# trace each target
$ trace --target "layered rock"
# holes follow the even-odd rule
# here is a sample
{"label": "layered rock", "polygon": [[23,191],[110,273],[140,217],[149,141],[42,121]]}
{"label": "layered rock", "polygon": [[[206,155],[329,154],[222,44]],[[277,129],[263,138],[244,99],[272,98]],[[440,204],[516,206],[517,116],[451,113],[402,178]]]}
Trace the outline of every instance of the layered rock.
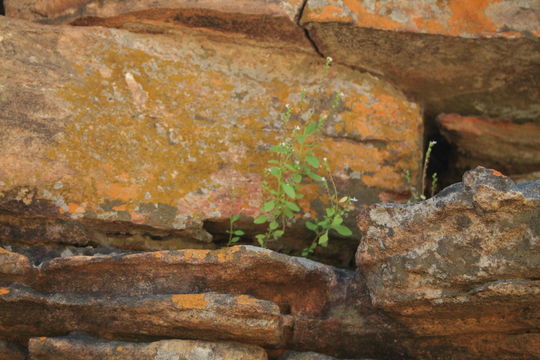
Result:
{"label": "layered rock", "polygon": [[4,260],[19,264],[0,274],[0,337],[24,345],[31,337],[56,336],[81,331],[106,339],[148,342],[157,339],[171,338],[216,341],[230,340],[272,348],[314,351],[340,356],[400,356],[403,351],[397,343],[391,347],[381,347],[381,341],[393,343],[399,331],[383,314],[373,309],[360,274],[254,247],[239,246],[215,251],[199,250],[169,251],[86,256],[74,255],[70,256],[41,258],[43,262],[35,265],[37,258],[25,259],[24,255],[4,250]]}
{"label": "layered rock", "polygon": [[495,168],[518,179],[524,177],[529,180],[540,179],[539,175],[534,173],[540,171],[540,124],[529,123],[523,124],[517,124],[507,121],[469,116],[467,117],[454,114],[446,114],[438,117],[438,123],[444,136],[455,148],[455,159],[454,166],[461,170],[467,170],[478,165],[490,168]]}
{"label": "layered rock", "polygon": [[446,189],[433,198],[415,205],[377,205],[365,212],[358,222],[365,235],[357,253],[357,264],[364,270],[371,298],[376,306],[383,309],[419,337],[410,344],[412,350],[421,358],[444,354],[461,359],[495,357],[503,359],[519,358],[534,358],[538,355],[534,345],[519,348],[521,343],[537,344],[540,336],[538,329],[540,290],[540,182],[535,182],[516,185],[508,178],[493,170],[478,168],[465,174],[463,181]]}
{"label": "layered rock", "polygon": [[458,113],[464,115],[481,115],[506,118],[518,121],[537,121],[540,117],[540,89],[536,78],[540,68],[539,62],[540,46],[540,5],[536,0],[514,1],[482,0],[422,1],[397,0],[376,2],[364,0],[337,1],[317,1],[308,1],[302,15],[301,22],[322,54],[331,56],[339,62],[370,71],[391,80],[426,105],[427,114],[434,116],[443,113]]}
{"label": "layered rock", "polygon": [[267,356],[265,350],[259,347],[236,343],[196,341],[190,340],[165,340],[149,343],[135,343],[115,341],[107,341],[79,336],[73,337],[49,338],[43,337],[30,339],[29,348],[32,359],[39,360],[62,360],[75,359],[98,360],[123,360],[138,359],[142,360],[173,359],[206,360],[266,360]]}

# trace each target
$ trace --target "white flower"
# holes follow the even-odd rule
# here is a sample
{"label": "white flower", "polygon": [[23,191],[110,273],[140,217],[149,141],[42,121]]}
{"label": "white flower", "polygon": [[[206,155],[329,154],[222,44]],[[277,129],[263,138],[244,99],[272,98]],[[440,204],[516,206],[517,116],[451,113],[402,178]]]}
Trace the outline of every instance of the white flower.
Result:
{"label": "white flower", "polygon": [[358,202],[358,199],[355,197],[353,197],[349,199],[353,202]]}
{"label": "white flower", "polygon": [[333,60],[333,58],[331,57],[327,57],[326,59],[327,63],[331,63]]}
{"label": "white flower", "polygon": [[300,126],[296,126],[295,129],[296,130],[300,130],[301,129]]}
{"label": "white flower", "polygon": [[321,181],[326,182],[326,178],[324,176],[323,178],[322,176]]}
{"label": "white flower", "polygon": [[290,104],[286,104],[285,106],[288,110],[290,108]]}
{"label": "white flower", "polygon": [[325,156],[323,159],[324,162],[327,162],[327,158]]}

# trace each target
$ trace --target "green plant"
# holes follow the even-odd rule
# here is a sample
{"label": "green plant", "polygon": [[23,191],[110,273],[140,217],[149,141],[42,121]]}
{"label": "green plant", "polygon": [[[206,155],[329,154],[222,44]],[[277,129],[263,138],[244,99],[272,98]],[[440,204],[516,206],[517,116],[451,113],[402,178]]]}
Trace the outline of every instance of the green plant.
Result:
{"label": "green plant", "polygon": [[[350,209],[351,201],[356,200],[345,196],[340,198],[326,158],[321,161],[314,152],[318,145],[312,140],[314,136],[320,133],[327,119],[327,115],[322,113],[312,121],[312,115],[308,116],[308,120],[303,123],[292,128],[290,135],[282,143],[270,147],[270,151],[275,154],[275,158],[269,160],[265,173],[265,179],[263,183],[265,198],[261,210],[262,214],[254,220],[255,224],[268,224],[265,233],[255,235],[260,246],[265,247],[268,240],[276,240],[283,236],[287,227],[302,210],[297,201],[305,196],[302,191],[307,182],[312,181],[319,183],[326,191],[329,203],[324,212],[323,218],[319,220],[306,222],[306,227],[317,234],[315,239],[309,248],[304,249],[302,255],[306,256],[312,254],[318,245],[327,246],[331,228],[344,236],[352,235],[352,231],[343,224],[344,217]],[[281,117],[282,127],[287,128],[293,115],[293,107],[287,104]],[[339,93],[334,96],[330,110],[335,110],[341,102],[343,95]],[[324,68],[325,74],[328,72],[332,59],[327,57]],[[299,108],[304,106],[305,91],[302,90]],[[321,168],[326,172],[326,177],[319,175]],[[304,114],[313,114],[308,111]]]}
{"label": "green plant", "polygon": [[235,227],[234,225],[238,220],[240,217],[239,213],[235,215],[231,216],[229,223],[229,229],[227,232],[229,236],[228,241],[228,246],[230,246],[239,241],[241,236],[245,235],[245,231],[237,229],[235,231]]}
{"label": "green plant", "polygon": [[[427,171],[431,155],[433,148],[436,144],[436,141],[430,141],[424,155],[424,160],[422,165],[421,186],[419,192],[416,187],[412,185],[411,175],[410,170],[405,170],[404,173],[405,182],[408,184],[410,190],[411,196],[410,202],[416,202],[426,200],[426,194]],[[431,185],[430,192],[432,198],[435,193],[438,183],[438,174],[433,172],[431,179]]]}

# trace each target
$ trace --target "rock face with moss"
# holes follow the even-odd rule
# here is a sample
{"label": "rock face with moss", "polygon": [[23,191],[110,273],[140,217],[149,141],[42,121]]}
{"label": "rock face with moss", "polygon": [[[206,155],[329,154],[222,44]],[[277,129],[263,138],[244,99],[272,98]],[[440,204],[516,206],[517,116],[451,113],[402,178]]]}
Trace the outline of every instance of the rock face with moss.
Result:
{"label": "rock face with moss", "polygon": [[450,346],[446,356],[463,356],[456,358],[495,357],[502,359],[519,358],[538,358],[540,341],[538,304],[540,300],[540,282],[537,277],[540,272],[540,181],[517,185],[510,179],[492,170],[478,168],[464,175],[463,182],[447,188],[433,198],[415,205],[377,205],[365,211],[359,220],[359,225],[365,235],[357,253],[357,265],[364,270],[371,298],[375,306],[384,310],[410,330],[418,338],[414,344],[416,354],[422,358],[445,353],[444,347]]}
{"label": "rock face with moss", "polygon": [[[236,35],[226,36],[220,33],[203,33],[184,28],[159,37],[106,29],[40,26],[0,17],[3,88],[0,98],[3,111],[1,123],[0,192],[4,198],[13,190],[28,202],[42,201],[50,204],[50,211],[76,218],[125,221],[169,229],[183,229],[204,219],[223,218],[241,211],[248,215],[256,215],[261,204],[261,178],[269,156],[269,146],[278,142],[306,119],[295,115],[289,124],[280,123],[280,114],[288,103],[295,106],[300,100],[301,89],[305,89],[314,109],[324,109],[340,91],[344,94],[342,105],[330,117],[319,139],[321,157],[328,157],[341,190],[370,203],[382,198],[395,198],[408,189],[401,175],[404,169],[418,170],[422,126],[419,108],[390,85],[371,76],[340,66],[333,67],[327,80],[322,77],[322,63],[313,51],[299,49],[286,42],[243,39],[241,43]],[[305,200],[306,210],[313,213],[315,196],[308,196]]]}

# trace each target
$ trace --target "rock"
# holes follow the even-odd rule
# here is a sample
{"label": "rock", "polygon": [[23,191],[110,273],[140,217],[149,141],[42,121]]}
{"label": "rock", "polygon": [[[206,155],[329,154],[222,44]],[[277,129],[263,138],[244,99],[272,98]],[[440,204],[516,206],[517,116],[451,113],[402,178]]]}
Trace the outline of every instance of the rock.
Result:
{"label": "rock", "polygon": [[410,350],[421,358],[427,353],[434,353],[447,347],[448,354],[460,347],[468,355],[457,359],[502,357],[499,358],[535,358],[529,347],[520,348],[517,344],[530,337],[531,341],[537,342],[540,315],[537,305],[540,301],[540,282],[537,277],[540,272],[540,181],[517,185],[511,180],[496,171],[479,167],[463,175],[463,182],[447,188],[433,198],[414,205],[379,204],[365,211],[359,219],[359,225],[365,235],[357,253],[357,264],[365,274],[371,297],[375,306],[387,312],[391,317],[407,327],[417,338],[409,343]]}
{"label": "rock", "polygon": [[537,0],[511,1],[487,0],[477,1],[463,0],[445,1],[427,0],[419,6],[417,1],[399,0],[376,2],[365,0],[355,0],[340,2],[321,0],[310,0],[303,11],[301,22],[323,56],[331,56],[338,62],[364,69],[388,79],[426,105],[427,116],[435,116],[441,113],[458,113],[464,115],[479,115],[505,118],[520,122],[537,122],[540,117],[540,86],[536,80],[536,75],[540,70],[539,60],[540,48],[540,6]]}
{"label": "rock", "polygon": [[[322,354],[311,352],[300,352],[288,351],[283,354],[283,355],[279,357],[279,360],[339,360],[339,359],[329,356]],[[367,360],[369,359],[365,359],[363,360]]]}
{"label": "rock", "polygon": [[[20,214],[47,215],[75,219],[114,221],[151,226],[155,229],[180,230],[200,227],[205,219],[223,219],[240,211],[249,216],[257,216],[262,201],[261,180],[269,155],[268,147],[288,135],[278,118],[286,103],[297,104],[303,86],[313,95],[313,106],[322,106],[335,97],[336,92],[344,92],[343,104],[330,117],[323,134],[316,141],[321,145],[320,156],[328,156],[340,190],[366,203],[399,197],[409,189],[402,178],[403,168],[418,174],[422,124],[419,107],[388,84],[369,75],[340,66],[332,67],[329,82],[323,84],[323,94],[316,91],[322,82],[321,59],[314,51],[300,50],[287,42],[240,39],[238,35],[176,27],[166,35],[153,36],[103,28],[51,27],[0,17],[1,96],[0,143],[3,149],[0,155],[0,197]],[[313,214],[320,205],[317,187],[304,200],[307,212]],[[295,126],[303,120],[295,115],[290,125]]]}
{"label": "rock", "polygon": [[82,296],[78,294],[64,294],[44,295],[27,288],[14,286],[0,288],[0,335],[12,341],[23,342],[29,337],[47,336],[75,331],[82,331],[105,337],[113,337],[118,339],[147,340],[151,338],[183,338],[205,340],[230,340],[265,346],[277,346],[283,344],[283,319],[276,304],[244,295],[238,296],[214,293],[202,294],[185,294],[151,295],[132,297],[107,295],[97,296]]}
{"label": "rock", "polygon": [[[0,307],[0,335],[22,343],[30,337],[52,336],[73,331],[85,331],[108,339],[145,341],[168,337],[178,337],[208,340],[232,340],[291,349],[320,352],[343,357],[360,355],[368,357],[390,357],[400,355],[403,350],[395,341],[400,331],[391,320],[371,306],[366,287],[358,274],[305,259],[292,257],[264,249],[248,246],[237,246],[214,251],[200,250],[166,251],[146,253],[117,253],[86,256],[65,253],[60,257],[42,257],[43,262],[38,262],[30,255],[28,261],[34,264],[25,277],[5,276]],[[205,309],[194,309],[178,314],[171,298],[181,302],[200,303],[204,300],[210,304]],[[264,335],[265,340],[253,339]],[[380,346],[390,342],[393,346]]]}
{"label": "rock", "polygon": [[17,346],[0,339],[0,360],[25,360],[26,358],[26,354]]}
{"label": "rock", "polygon": [[102,340],[85,336],[71,337],[48,338],[44,337],[30,339],[29,345],[30,353],[34,360],[69,360],[73,359],[98,360],[129,360],[133,359],[142,360],[178,359],[193,360],[267,360],[267,354],[261,347],[236,343],[218,342],[209,342],[193,340],[164,340],[148,343],[138,343]]}
{"label": "rock", "polygon": [[[233,20],[237,31],[241,30],[242,18],[248,19],[251,14],[253,20],[259,19],[258,30],[266,30],[268,36],[275,36],[275,32],[283,34],[285,29],[290,31],[299,15],[303,2],[299,0],[281,0],[269,2],[261,0],[254,1],[240,0],[232,2],[201,0],[132,0],[128,2],[120,0],[112,0],[105,3],[95,0],[59,0],[22,1],[4,0],[6,16],[49,24],[57,24],[66,23],[82,17],[92,21],[98,18],[109,18],[126,14],[132,24],[141,20],[141,16],[149,18],[153,23],[170,20],[181,22],[182,18],[172,16],[168,19],[162,17],[167,14],[182,14],[181,10],[201,10],[200,14],[192,13],[193,20],[207,20],[197,25],[201,27],[225,25],[226,13],[232,14],[236,17]],[[280,28],[264,28],[277,19],[283,21]],[[297,32],[302,31],[294,26]],[[288,20],[288,24],[284,20]]]}
{"label": "rock", "polygon": [[509,175],[525,175],[540,171],[540,124],[531,123],[521,124],[515,124],[508,121],[499,121],[495,119],[467,116],[461,116],[454,114],[446,114],[438,117],[438,123],[444,136],[457,150],[455,166],[461,170],[467,170],[479,166],[498,169]]}
{"label": "rock", "polygon": [[33,269],[31,264],[28,258],[24,255],[9,251],[5,249],[0,247],[0,280],[4,280],[4,277],[11,276],[15,279],[19,277],[19,276],[23,277],[28,275]]}
{"label": "rock", "polygon": [[353,276],[350,271],[342,270],[301,258],[291,257],[268,250],[250,246],[237,246],[214,251],[200,250],[166,251],[144,253],[57,257],[40,264],[38,273],[20,285],[30,286],[38,291],[46,293],[80,293],[92,295],[105,294],[131,296],[140,296],[156,294],[211,292],[247,294],[279,304],[285,312],[314,317],[321,316],[325,310],[335,304],[343,304],[347,281]]}

